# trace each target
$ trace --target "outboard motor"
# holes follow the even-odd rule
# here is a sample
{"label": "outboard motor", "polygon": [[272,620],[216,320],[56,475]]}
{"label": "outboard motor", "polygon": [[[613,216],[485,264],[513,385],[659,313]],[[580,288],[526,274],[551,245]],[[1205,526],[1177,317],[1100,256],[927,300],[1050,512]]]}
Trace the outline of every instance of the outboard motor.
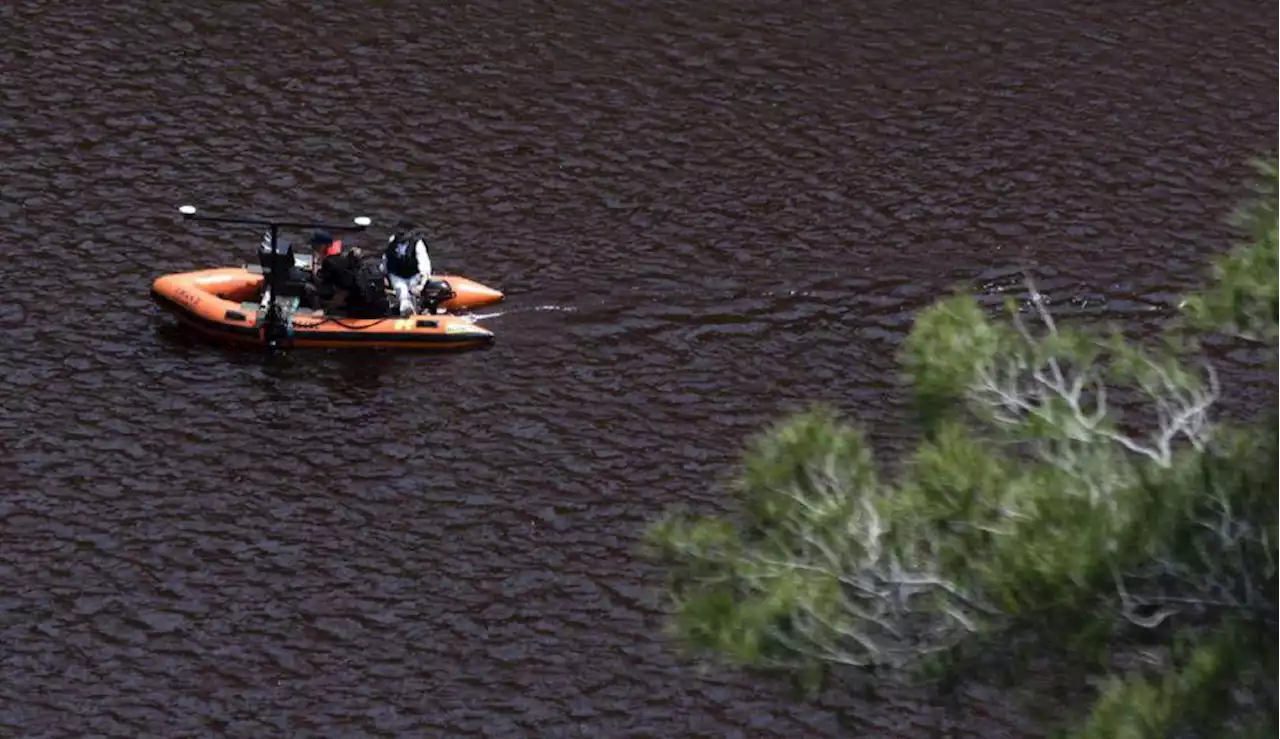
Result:
{"label": "outboard motor", "polygon": [[259,253],[259,263],[263,270],[267,288],[263,296],[266,309],[264,324],[265,338],[269,346],[276,346],[288,338],[290,331],[288,324],[295,305],[282,305],[280,301],[304,296],[306,289],[306,274],[296,267],[293,245],[284,240],[273,238],[274,234],[269,233],[264,236]]}
{"label": "outboard motor", "polygon": [[435,315],[440,304],[454,298],[455,294],[448,282],[443,280],[429,279],[421,290],[420,301],[425,312]]}

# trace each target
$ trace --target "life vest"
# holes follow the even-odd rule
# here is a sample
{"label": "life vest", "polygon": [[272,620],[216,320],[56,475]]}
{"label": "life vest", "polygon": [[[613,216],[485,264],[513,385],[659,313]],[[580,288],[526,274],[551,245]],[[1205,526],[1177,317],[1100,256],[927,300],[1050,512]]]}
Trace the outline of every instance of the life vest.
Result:
{"label": "life vest", "polygon": [[419,266],[416,251],[416,243],[417,239],[412,238],[397,242],[392,242],[388,247],[385,254],[386,258],[386,265],[388,274],[404,278],[410,278],[419,273]]}

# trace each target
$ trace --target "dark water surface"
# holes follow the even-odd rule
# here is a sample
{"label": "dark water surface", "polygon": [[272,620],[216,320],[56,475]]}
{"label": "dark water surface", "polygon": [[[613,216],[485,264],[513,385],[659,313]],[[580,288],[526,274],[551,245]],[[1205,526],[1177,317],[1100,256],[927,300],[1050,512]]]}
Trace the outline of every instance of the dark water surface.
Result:
{"label": "dark water surface", "polygon": [[[1247,2],[767,2],[755,0],[680,2],[81,2],[5,2],[0,19],[0,266],[4,279],[0,366],[0,736],[826,737],[840,735],[830,712],[789,705],[775,687],[733,673],[700,676],[668,649],[650,590],[660,576],[633,553],[643,522],[674,502],[718,503],[711,481],[731,471],[743,439],[780,412],[822,398],[867,421],[886,456],[908,435],[892,354],[916,312],[957,281],[992,292],[1015,286],[1025,260],[1057,306],[1113,319],[1159,321],[1229,236],[1220,220],[1242,192],[1246,158],[1277,143],[1276,8]],[[157,274],[252,260],[257,232],[180,223],[181,202],[241,213],[344,220],[365,213],[383,228],[403,213],[430,225],[440,266],[508,291],[493,350],[449,357],[294,355],[271,361],[188,341],[149,305],[147,287]],[[1035,723],[997,696],[975,694],[948,711],[910,693],[850,704],[863,736],[1025,736]],[[1247,373],[1249,354],[1222,357]]]}

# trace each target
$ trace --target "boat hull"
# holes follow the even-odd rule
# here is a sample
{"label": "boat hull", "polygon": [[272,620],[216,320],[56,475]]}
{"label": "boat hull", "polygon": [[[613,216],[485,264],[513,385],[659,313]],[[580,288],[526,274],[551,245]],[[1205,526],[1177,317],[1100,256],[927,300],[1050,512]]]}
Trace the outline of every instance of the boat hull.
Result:
{"label": "boat hull", "polygon": [[[450,314],[376,318],[354,318],[295,307],[285,312],[285,345],[297,348],[374,348],[427,351],[456,351],[486,346],[494,340],[493,334],[467,318]],[[264,346],[268,343],[262,327],[264,312],[258,302],[265,282],[261,271],[250,267],[228,267],[165,275],[154,281],[151,291],[152,300],[185,325],[211,338],[241,345]],[[500,292],[466,278],[442,275],[437,277],[449,282],[456,296],[444,305],[455,310],[491,305],[503,299]]]}

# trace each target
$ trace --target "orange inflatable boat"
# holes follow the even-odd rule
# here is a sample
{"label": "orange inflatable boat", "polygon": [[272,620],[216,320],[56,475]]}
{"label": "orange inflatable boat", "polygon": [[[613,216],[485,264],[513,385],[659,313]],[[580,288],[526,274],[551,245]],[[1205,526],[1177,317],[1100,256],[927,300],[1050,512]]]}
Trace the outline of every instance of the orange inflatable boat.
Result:
{"label": "orange inflatable boat", "polygon": [[[181,209],[186,219],[269,225],[271,230],[263,239],[259,265],[207,269],[161,276],[152,283],[151,299],[184,324],[210,337],[240,344],[268,347],[283,346],[301,348],[381,348],[403,350],[454,351],[485,346],[495,338],[492,332],[476,324],[472,318],[448,312],[473,309],[498,303],[505,296],[499,291],[459,275],[432,275],[432,282],[445,282],[451,290],[439,305],[440,313],[376,318],[363,318],[301,307],[298,282],[310,274],[312,254],[294,254],[292,247],[278,242],[276,231],[284,224],[267,221],[194,216],[194,207],[185,206]],[[363,230],[369,219],[358,218],[356,227],[325,227],[337,230]]]}
{"label": "orange inflatable boat", "polygon": [[[494,334],[467,317],[449,314],[378,318],[355,318],[298,307],[296,299],[279,298],[286,303],[281,313],[288,345],[299,348],[346,348],[367,347],[445,351],[471,348],[492,342]],[[266,280],[262,269],[254,265],[235,268],[220,268],[166,275],[155,280],[151,291],[152,299],[184,324],[208,336],[237,343],[266,346],[269,340],[264,331],[267,307],[261,300]],[[440,305],[446,310],[464,310],[493,304],[502,300],[502,293],[463,277],[437,274],[433,279],[447,282],[455,295]]]}

